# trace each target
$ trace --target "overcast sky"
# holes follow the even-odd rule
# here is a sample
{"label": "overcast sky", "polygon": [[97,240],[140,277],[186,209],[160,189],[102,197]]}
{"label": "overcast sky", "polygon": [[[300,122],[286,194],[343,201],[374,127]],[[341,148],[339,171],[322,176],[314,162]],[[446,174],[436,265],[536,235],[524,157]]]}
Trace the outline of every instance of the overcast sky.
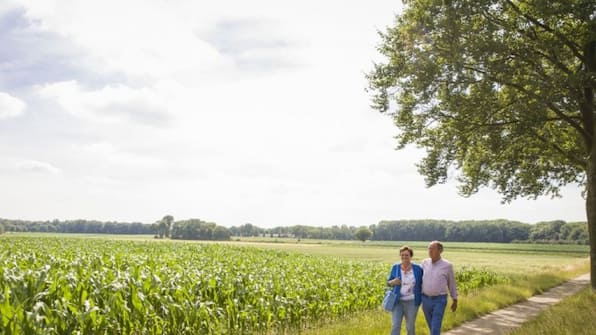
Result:
{"label": "overcast sky", "polygon": [[424,155],[418,149],[394,150],[397,130],[388,117],[371,110],[364,75],[379,58],[374,47],[380,42],[376,31],[392,24],[400,6],[396,0],[344,1],[203,1],[183,0],[163,1],[1,0],[0,5],[0,217],[31,220],[82,219],[153,222],[170,213],[177,219],[199,218],[230,227],[249,222],[262,227],[300,224],[321,226],[340,225],[370,225],[384,219],[511,219],[530,223],[546,220],[585,220],[584,202],[576,186],[566,188],[561,199],[518,200],[502,206],[499,195],[489,189],[467,199],[458,195],[454,182],[427,189],[414,164]]}

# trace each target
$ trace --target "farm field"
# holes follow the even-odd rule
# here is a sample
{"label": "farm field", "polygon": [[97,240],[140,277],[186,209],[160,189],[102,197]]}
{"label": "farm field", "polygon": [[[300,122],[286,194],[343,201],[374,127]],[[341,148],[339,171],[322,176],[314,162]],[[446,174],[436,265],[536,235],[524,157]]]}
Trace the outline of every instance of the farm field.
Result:
{"label": "farm field", "polygon": [[369,279],[381,283],[384,270],[380,263],[374,266],[358,261],[336,262],[332,259],[277,251],[226,245],[189,243],[163,243],[75,238],[41,237],[11,237],[0,239],[2,254],[0,258],[0,287],[4,293],[0,299],[1,327],[3,334],[46,333],[70,334],[77,331],[86,334],[103,333],[136,334],[142,329],[145,334],[202,334],[284,332],[290,329],[301,329],[306,325],[324,319],[331,319],[345,313],[369,309],[379,303],[379,285],[369,285]]}
{"label": "farm field", "polygon": [[[77,236],[53,234],[7,234],[0,237],[0,293],[1,334],[45,333],[68,334],[79,331],[86,334],[112,333],[131,334],[251,334],[280,334],[301,332],[307,334],[381,334],[389,331],[389,314],[382,313],[379,306],[390,265],[397,260],[397,249],[406,242],[311,241],[250,239],[221,243],[208,243],[155,240],[146,236]],[[447,315],[445,325],[452,326],[486,312],[514,302],[588,270],[587,246],[462,243],[445,243],[444,257],[455,264],[461,296],[460,311],[455,315]],[[414,262],[426,257],[426,242],[408,242],[415,250]],[[425,334],[426,327],[418,325],[419,334]]]}

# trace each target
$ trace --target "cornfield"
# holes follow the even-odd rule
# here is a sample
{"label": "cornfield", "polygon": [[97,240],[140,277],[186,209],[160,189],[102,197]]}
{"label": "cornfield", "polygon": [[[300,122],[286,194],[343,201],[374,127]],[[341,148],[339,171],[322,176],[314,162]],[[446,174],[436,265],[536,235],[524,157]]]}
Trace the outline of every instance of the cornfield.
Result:
{"label": "cornfield", "polygon": [[473,290],[479,289],[499,284],[504,284],[509,283],[510,279],[497,273],[484,268],[478,269],[479,268],[468,267],[464,266],[456,271],[455,275],[459,293],[465,294]]}
{"label": "cornfield", "polygon": [[350,312],[377,307],[380,303],[386,269],[384,265],[316,257],[254,248],[212,244],[132,242],[103,240],[10,238],[0,240],[0,334],[226,334],[281,333],[300,329],[321,320],[332,319]]}

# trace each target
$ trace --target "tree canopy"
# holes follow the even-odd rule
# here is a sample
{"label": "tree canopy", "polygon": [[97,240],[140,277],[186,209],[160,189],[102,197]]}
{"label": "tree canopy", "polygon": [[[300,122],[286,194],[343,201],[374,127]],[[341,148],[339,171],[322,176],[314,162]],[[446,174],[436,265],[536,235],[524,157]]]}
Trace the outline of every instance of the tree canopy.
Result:
{"label": "tree canopy", "polygon": [[363,242],[364,242],[372,237],[373,234],[368,227],[362,227],[358,229],[355,234],[355,238]]}
{"label": "tree canopy", "polygon": [[382,41],[378,49],[386,60],[375,65],[367,77],[374,107],[381,112],[390,114],[399,130],[397,137],[400,149],[411,143],[427,150],[426,155],[418,165],[419,172],[424,176],[428,186],[444,182],[452,175],[458,180],[460,193],[468,197],[482,187],[495,188],[507,202],[518,197],[558,196],[562,186],[572,183],[586,186],[588,223],[590,228],[592,269],[592,286],[596,288],[595,278],[596,270],[596,197],[596,148],[594,136],[594,90],[596,86],[596,2],[592,0],[574,0],[558,1],[536,0],[517,1],[511,0],[405,0],[403,12],[397,17],[395,25],[380,33]]}

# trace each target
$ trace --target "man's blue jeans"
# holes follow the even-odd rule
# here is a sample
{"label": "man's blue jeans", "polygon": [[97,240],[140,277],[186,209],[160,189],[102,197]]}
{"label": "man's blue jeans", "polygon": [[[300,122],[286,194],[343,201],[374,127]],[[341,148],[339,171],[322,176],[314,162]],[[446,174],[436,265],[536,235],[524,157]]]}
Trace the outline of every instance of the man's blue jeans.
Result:
{"label": "man's blue jeans", "polygon": [[397,301],[391,315],[392,319],[391,335],[400,335],[402,320],[405,315],[406,323],[406,327],[407,335],[415,335],[415,322],[418,310],[418,306],[415,305],[415,301],[413,299],[404,301],[402,300]]}
{"label": "man's blue jeans", "polygon": [[446,307],[447,303],[447,295],[436,296],[434,297],[429,297],[423,294],[422,297],[422,307],[425,318],[428,326],[430,330],[430,335],[439,335],[441,330],[442,321]]}

